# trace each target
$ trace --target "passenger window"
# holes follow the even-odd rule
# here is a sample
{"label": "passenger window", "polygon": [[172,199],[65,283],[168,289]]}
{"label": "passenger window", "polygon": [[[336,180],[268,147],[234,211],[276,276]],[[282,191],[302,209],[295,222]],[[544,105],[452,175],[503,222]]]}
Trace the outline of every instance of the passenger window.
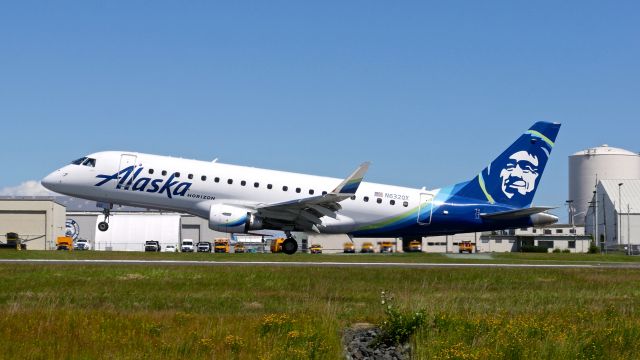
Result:
{"label": "passenger window", "polygon": [[153,174],[154,173],[154,169],[149,169],[148,172],[149,174]]}
{"label": "passenger window", "polygon": [[369,197],[366,196],[363,198],[364,202],[368,202],[369,201]]}
{"label": "passenger window", "polygon": [[193,174],[188,174],[188,179],[193,179]]}
{"label": "passenger window", "polygon": [[207,177],[203,175],[202,177],[201,175],[201,180],[204,181],[206,181]]}
{"label": "passenger window", "polygon": [[352,200],[356,200],[356,196],[354,195],[349,198]]}
{"label": "passenger window", "polygon": [[408,202],[406,201],[404,201],[403,204],[404,207],[408,207]]}
{"label": "passenger window", "polygon": [[395,205],[395,200],[390,200],[390,205]]}
{"label": "passenger window", "polygon": [[219,183],[220,179],[219,177],[215,177],[214,180],[215,183]]}
{"label": "passenger window", "polygon": [[234,183],[233,182],[233,180],[232,179],[228,179],[227,183],[230,184]]}
{"label": "passenger window", "polygon": [[85,159],[88,159],[85,157],[81,157],[83,158],[80,158],[71,162],[71,164],[78,165],[82,164],[83,163]]}
{"label": "passenger window", "polygon": [[314,194],[314,190],[312,189],[310,189],[309,192],[310,195],[313,195]]}
{"label": "passenger window", "polygon": [[282,190],[284,191],[288,191],[288,186],[283,186]]}
{"label": "passenger window", "polygon": [[163,176],[167,175],[167,171],[165,170],[163,170],[162,173]]}
{"label": "passenger window", "polygon": [[241,182],[241,186],[245,186],[246,185],[246,181],[242,180]]}
{"label": "passenger window", "polygon": [[254,185],[255,188],[258,188],[259,187],[259,183],[257,182],[255,182]]}
{"label": "passenger window", "polygon": [[301,192],[301,188],[296,188],[296,193],[300,193]]}
{"label": "passenger window", "polygon": [[377,198],[376,202],[379,204],[383,203],[382,202],[382,199],[381,198]]}
{"label": "passenger window", "polygon": [[268,184],[267,187],[268,189],[272,189],[273,185],[272,187],[272,184]]}
{"label": "passenger window", "polygon": [[180,177],[180,172],[175,172],[174,175],[177,179],[178,178]]}
{"label": "passenger window", "polygon": [[326,195],[327,193],[327,191],[322,191],[322,195]]}

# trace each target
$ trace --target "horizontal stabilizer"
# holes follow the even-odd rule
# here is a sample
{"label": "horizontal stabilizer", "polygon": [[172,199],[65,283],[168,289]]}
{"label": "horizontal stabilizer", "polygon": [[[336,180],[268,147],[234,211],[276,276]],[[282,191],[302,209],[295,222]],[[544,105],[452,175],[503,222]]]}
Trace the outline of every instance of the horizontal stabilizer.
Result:
{"label": "horizontal stabilizer", "polygon": [[541,213],[555,208],[556,207],[541,206],[533,207],[499,212],[491,213],[484,213],[479,215],[484,219],[499,220],[512,220],[516,219],[530,216],[534,214]]}

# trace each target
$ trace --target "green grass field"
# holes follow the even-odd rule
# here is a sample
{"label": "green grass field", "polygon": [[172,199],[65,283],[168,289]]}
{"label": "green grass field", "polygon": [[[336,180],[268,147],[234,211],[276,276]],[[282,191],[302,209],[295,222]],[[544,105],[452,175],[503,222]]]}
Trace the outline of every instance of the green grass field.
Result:
{"label": "green grass field", "polygon": [[244,254],[188,253],[159,253],[104,251],[40,251],[36,250],[18,251],[2,249],[0,253],[0,259],[87,259],[160,260],[226,261],[283,261],[346,262],[391,262],[414,263],[535,263],[543,262],[556,263],[583,263],[588,264],[613,262],[636,263],[640,265],[640,256],[627,256],[623,254],[588,254],[578,253],[574,254],[550,253],[546,254],[534,253],[492,253],[472,254],[455,254],[451,256],[438,253],[348,254],[323,254],[315,255],[300,253],[292,255],[264,253]]}
{"label": "green grass field", "polygon": [[[341,329],[358,322],[378,322],[384,320],[379,291],[390,291],[399,306],[407,311],[427,310],[427,322],[415,337],[415,358],[420,359],[621,359],[640,358],[640,269],[428,268],[424,269],[242,266],[216,267],[182,266],[0,264],[0,358],[53,359],[138,358],[259,359],[340,359],[342,351],[340,341]],[[442,256],[414,254],[410,256],[367,256],[358,258],[408,261],[444,261]],[[96,253],[102,256],[164,256],[201,255],[218,260],[218,254],[144,254]],[[0,257],[44,257],[48,254],[30,252],[0,252]],[[50,257],[98,257],[94,252],[74,253],[49,252]],[[560,261],[594,261],[588,258],[552,254]],[[297,258],[271,254],[257,256],[280,259]],[[326,256],[299,255],[299,259],[318,259]],[[256,254],[220,256],[247,259]],[[519,256],[497,257],[505,261],[517,261]],[[526,261],[541,261],[537,256],[525,256]],[[352,258],[337,255],[328,257]]]}

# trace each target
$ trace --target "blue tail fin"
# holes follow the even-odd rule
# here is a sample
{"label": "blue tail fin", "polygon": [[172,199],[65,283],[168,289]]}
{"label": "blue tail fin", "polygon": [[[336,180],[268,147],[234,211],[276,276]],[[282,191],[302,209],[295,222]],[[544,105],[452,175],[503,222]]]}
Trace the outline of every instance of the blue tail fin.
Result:
{"label": "blue tail fin", "polygon": [[456,195],[491,203],[492,204],[503,204],[508,206],[521,208],[530,206],[551,152],[554,146],[555,140],[560,128],[560,124],[544,122],[538,122],[522,135],[506,150],[495,159],[472,180],[462,187]]}

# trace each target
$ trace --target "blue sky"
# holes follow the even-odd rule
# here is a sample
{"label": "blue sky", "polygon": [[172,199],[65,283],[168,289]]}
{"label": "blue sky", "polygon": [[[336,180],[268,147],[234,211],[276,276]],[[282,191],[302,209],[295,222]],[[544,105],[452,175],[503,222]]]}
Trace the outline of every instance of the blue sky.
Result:
{"label": "blue sky", "polygon": [[636,1],[537,1],[425,1],[407,2],[367,1],[170,2],[152,1],[41,2],[21,1],[0,4],[0,115],[2,138],[0,190],[39,178],[75,158],[98,150],[121,149],[172,155],[290,171],[344,177],[365,159],[373,161],[367,180],[413,187],[435,188],[471,178],[537,120],[562,122],[563,127],[534,203],[560,206],[567,197],[567,156],[576,151],[605,143],[638,152],[640,109],[640,4]]}

